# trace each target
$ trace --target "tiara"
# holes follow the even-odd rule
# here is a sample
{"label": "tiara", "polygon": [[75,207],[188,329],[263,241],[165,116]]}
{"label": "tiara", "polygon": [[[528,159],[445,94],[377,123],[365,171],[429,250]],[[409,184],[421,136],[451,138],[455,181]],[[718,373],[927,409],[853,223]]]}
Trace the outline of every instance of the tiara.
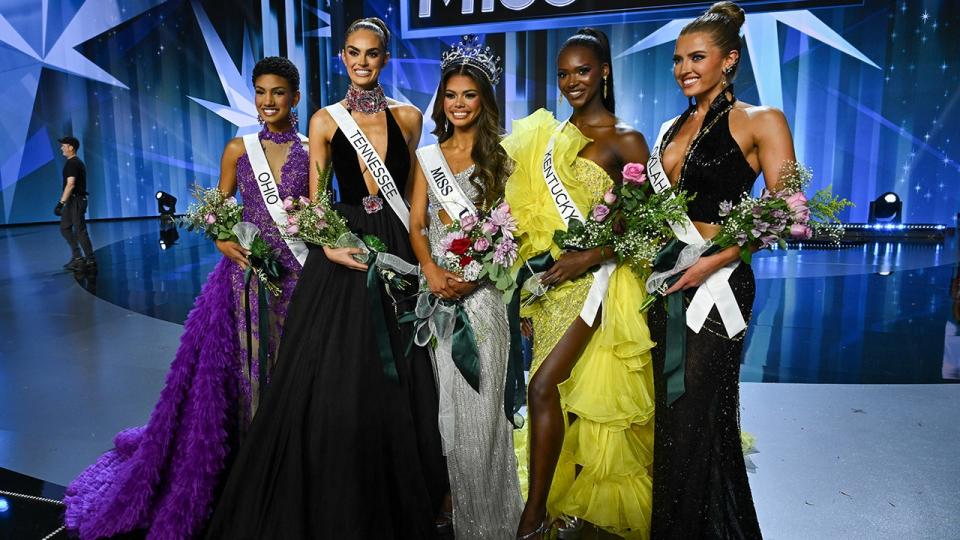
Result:
{"label": "tiara", "polygon": [[465,65],[469,65],[481,71],[492,85],[496,85],[499,81],[502,71],[499,58],[489,46],[483,46],[478,37],[473,34],[463,35],[460,42],[453,45],[441,54],[441,70],[445,71]]}

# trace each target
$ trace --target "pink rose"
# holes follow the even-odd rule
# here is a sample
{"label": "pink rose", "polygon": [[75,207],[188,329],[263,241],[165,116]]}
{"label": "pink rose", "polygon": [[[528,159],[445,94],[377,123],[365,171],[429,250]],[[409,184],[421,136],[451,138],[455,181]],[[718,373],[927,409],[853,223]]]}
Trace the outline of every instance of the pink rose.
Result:
{"label": "pink rose", "polygon": [[310,199],[306,197],[301,195],[300,197],[299,195],[299,201],[302,205],[306,206],[310,204],[311,203]]}
{"label": "pink rose", "polygon": [[287,218],[288,224],[293,225],[294,225],[298,224],[298,217],[295,215],[288,215]]}
{"label": "pink rose", "polygon": [[795,213],[803,209],[807,208],[807,199],[802,192],[795,192],[789,196],[785,199],[790,210]]}
{"label": "pink rose", "polygon": [[211,213],[209,213],[205,216],[205,220],[207,224],[212,224],[216,223],[216,218],[215,214]]}
{"label": "pink rose", "polygon": [[485,234],[492,235],[498,230],[498,226],[489,220],[483,222],[481,227],[481,231]]}
{"label": "pink rose", "polygon": [[604,194],[603,198],[604,202],[608,205],[612,205],[616,202],[617,198],[612,189],[610,189]]}
{"label": "pink rose", "polygon": [[624,181],[630,183],[640,185],[646,181],[645,168],[643,164],[632,162],[625,164],[622,170],[622,176]]}
{"label": "pink rose", "polygon": [[509,213],[511,212],[511,208],[509,204],[505,201],[498,206],[497,210],[498,210],[503,213]]}
{"label": "pink rose", "polygon": [[800,224],[793,224],[790,228],[790,234],[795,238],[804,240],[812,238],[812,229],[806,225]]}
{"label": "pink rose", "polygon": [[288,197],[283,200],[282,205],[282,206],[285,211],[289,211],[293,209],[294,207],[294,201],[293,197]]}
{"label": "pink rose", "polygon": [[313,208],[313,211],[318,218],[323,218],[325,214],[324,210],[320,207],[318,206]]}
{"label": "pink rose", "polygon": [[477,224],[479,220],[477,216],[473,214],[468,214],[460,219],[460,226],[463,231],[468,232],[472,231]]}
{"label": "pink rose", "polygon": [[606,205],[599,204],[594,207],[592,211],[592,215],[593,219],[597,222],[602,222],[610,214],[610,210]]}
{"label": "pink rose", "polygon": [[474,251],[481,253],[486,252],[490,247],[490,242],[484,237],[480,237],[474,242],[473,247]]}
{"label": "pink rose", "polygon": [[292,235],[296,235],[299,231],[299,226],[295,224],[291,224],[286,227],[286,233]]}

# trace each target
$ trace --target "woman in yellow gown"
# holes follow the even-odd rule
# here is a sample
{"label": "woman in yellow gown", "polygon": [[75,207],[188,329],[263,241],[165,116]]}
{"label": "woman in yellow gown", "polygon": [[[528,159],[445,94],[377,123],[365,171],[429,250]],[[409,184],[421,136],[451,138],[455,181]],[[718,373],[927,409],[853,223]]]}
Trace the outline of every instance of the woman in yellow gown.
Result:
{"label": "woman in yellow gown", "polygon": [[[529,485],[526,504],[517,532],[518,539],[542,539],[555,518],[564,517],[568,524],[586,522],[626,538],[649,538],[654,401],[650,338],[646,322],[638,308],[645,295],[642,278],[625,265],[615,265],[606,290],[595,288],[603,303],[594,318],[580,315],[596,280],[592,269],[613,257],[609,247],[566,253],[553,241],[554,232],[567,226],[560,213],[567,195],[585,217],[620,176],[625,162],[645,163],[649,153],[642,135],[617,121],[614,110],[612,65],[606,35],[596,30],[584,28],[565,42],[558,56],[558,86],[575,111],[563,126],[545,109],[513,123],[513,132],[502,143],[517,166],[506,187],[506,197],[519,224],[520,263],[541,262],[548,253],[554,261],[539,279],[549,290],[537,299],[526,298],[520,316],[533,320],[534,344],[528,395],[528,423]],[[551,163],[565,191],[557,186],[551,174],[542,172]]]}

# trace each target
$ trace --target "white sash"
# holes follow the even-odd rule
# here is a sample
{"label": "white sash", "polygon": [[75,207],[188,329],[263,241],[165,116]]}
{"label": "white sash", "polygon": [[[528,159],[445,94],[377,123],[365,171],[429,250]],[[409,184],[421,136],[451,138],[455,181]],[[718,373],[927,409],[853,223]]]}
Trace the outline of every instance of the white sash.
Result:
{"label": "white sash", "polygon": [[451,219],[459,219],[468,214],[477,214],[477,209],[473,202],[468,198],[452,172],[441,151],[438,143],[417,149],[416,154],[429,187],[444,210]]}
{"label": "white sash", "polygon": [[[282,233],[288,225],[287,212],[283,209],[282,202],[276,182],[267,161],[266,156],[259,140],[258,135],[254,133],[243,136],[243,140],[249,161],[263,200],[273,220]],[[308,248],[302,241],[284,237],[285,243],[303,268],[308,254]]]}
{"label": "white sash", "polygon": [[[571,219],[576,219],[585,224],[586,219],[576,206],[554,167],[554,161],[553,152],[556,139],[566,126],[569,121],[565,121],[560,123],[547,143],[542,163],[543,176],[549,192],[557,210],[564,221],[568,226]],[[593,326],[597,312],[602,303],[608,288],[610,278],[617,264],[612,260],[602,263],[600,267],[594,274],[594,279],[579,316],[589,326]]]}
{"label": "white sash", "polygon": [[[696,333],[700,332],[712,308],[716,305],[729,338],[734,337],[747,327],[733,291],[728,282],[730,275],[740,263],[739,258],[714,272],[699,288],[687,309],[687,326]],[[666,133],[677,119],[673,119],[662,124],[659,134],[647,165],[647,176],[655,191],[659,193],[671,187],[670,181],[662,166],[662,144]],[[671,228],[680,240],[689,245],[701,245],[707,242],[695,227],[689,217],[685,217],[684,221],[677,223],[670,223]]]}
{"label": "white sash", "polygon": [[397,185],[387,167],[377,153],[373,145],[361,130],[345,107],[338,102],[326,108],[356,151],[366,164],[374,179],[379,187],[379,195],[384,198],[409,232],[409,210],[398,189]]}

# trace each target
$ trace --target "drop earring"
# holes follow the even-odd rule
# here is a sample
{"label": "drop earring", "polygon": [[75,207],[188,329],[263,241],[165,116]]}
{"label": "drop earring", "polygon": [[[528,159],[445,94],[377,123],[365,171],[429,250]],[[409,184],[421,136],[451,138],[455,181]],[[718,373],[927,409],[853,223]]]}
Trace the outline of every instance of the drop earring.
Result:
{"label": "drop earring", "polygon": [[297,112],[294,110],[292,108],[289,114],[289,120],[291,125],[295,130],[298,126],[298,122],[299,120]]}
{"label": "drop earring", "polygon": [[259,113],[257,115],[257,120],[260,126],[263,127],[265,123],[265,122]]}
{"label": "drop earring", "polygon": [[446,125],[445,130],[446,132],[450,132],[452,130],[452,126],[450,120],[448,119],[450,118],[446,119]]}
{"label": "drop earring", "polygon": [[603,76],[603,88],[602,93],[604,101],[606,99],[607,99],[608,92],[607,87],[607,79],[608,81],[607,75]]}

